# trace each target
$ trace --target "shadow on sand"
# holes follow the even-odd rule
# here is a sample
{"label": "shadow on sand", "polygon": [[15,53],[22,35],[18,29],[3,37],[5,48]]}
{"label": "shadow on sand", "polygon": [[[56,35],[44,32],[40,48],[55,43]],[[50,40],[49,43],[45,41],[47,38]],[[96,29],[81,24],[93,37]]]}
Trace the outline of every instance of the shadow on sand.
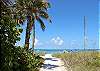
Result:
{"label": "shadow on sand", "polygon": [[45,58],[45,60],[57,61],[59,61],[57,59],[49,58]]}
{"label": "shadow on sand", "polygon": [[47,64],[44,64],[43,67],[45,69],[52,69],[60,66],[57,65]]}
{"label": "shadow on sand", "polygon": [[[48,62],[48,64],[44,64],[42,67],[45,69],[52,69],[60,66],[56,65],[50,64]],[[45,60],[54,61],[59,61],[57,59],[53,58],[45,58]]]}

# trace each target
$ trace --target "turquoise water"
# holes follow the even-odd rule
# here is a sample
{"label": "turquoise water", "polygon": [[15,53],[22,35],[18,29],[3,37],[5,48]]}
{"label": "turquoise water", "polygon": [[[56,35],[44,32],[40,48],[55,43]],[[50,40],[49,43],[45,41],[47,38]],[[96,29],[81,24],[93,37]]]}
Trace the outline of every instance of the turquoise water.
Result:
{"label": "turquoise water", "polygon": [[52,53],[62,53],[66,51],[68,52],[72,52],[83,51],[100,51],[100,49],[84,49],[86,50],[82,49],[35,49],[35,52],[39,52]]}

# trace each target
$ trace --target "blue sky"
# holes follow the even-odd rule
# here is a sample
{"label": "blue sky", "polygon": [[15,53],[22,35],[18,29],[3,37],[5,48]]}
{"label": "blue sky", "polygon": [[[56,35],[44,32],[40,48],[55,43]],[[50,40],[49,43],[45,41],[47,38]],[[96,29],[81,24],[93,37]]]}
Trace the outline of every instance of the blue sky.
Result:
{"label": "blue sky", "polygon": [[[87,28],[88,45],[87,49],[88,48],[99,48],[99,31],[98,33],[99,23],[98,25],[99,21],[98,22],[99,18],[99,0],[49,0],[50,4],[51,2],[51,7],[48,12],[51,18],[52,22],[52,24],[50,24],[46,21],[44,19],[44,21],[46,25],[46,29],[43,33],[42,30],[41,31],[40,26],[38,22],[36,22],[36,39],[35,48],[46,49],[53,49],[51,48],[60,49],[71,49],[75,48],[82,49],[83,47],[83,17],[86,16]],[[26,25],[23,26],[24,30],[23,33],[21,35],[21,41],[16,44],[19,45],[24,46],[25,30]],[[30,48],[32,44],[32,42],[31,41],[32,41],[31,39],[30,41]],[[32,39],[32,34],[31,37]]]}
{"label": "blue sky", "polygon": [[[99,49],[100,47],[100,19],[99,21]],[[99,20],[100,18],[100,0],[99,2]]]}

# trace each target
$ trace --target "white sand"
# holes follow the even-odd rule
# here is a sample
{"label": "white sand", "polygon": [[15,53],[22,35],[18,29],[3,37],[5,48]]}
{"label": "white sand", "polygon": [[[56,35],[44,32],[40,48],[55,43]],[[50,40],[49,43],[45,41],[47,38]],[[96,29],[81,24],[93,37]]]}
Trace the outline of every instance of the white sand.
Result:
{"label": "white sand", "polygon": [[64,68],[64,64],[63,61],[59,58],[52,57],[52,55],[51,54],[47,54],[42,58],[45,58],[45,61],[43,67],[39,70],[42,71],[67,71],[65,67]]}

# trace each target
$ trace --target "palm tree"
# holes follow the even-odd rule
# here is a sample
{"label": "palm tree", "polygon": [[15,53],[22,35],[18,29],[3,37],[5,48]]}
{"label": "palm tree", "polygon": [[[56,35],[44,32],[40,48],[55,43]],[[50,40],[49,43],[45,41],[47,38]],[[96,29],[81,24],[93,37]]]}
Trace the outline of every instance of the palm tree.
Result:
{"label": "palm tree", "polygon": [[48,1],[40,0],[18,0],[16,1],[16,5],[17,11],[15,12],[17,12],[19,16],[18,17],[19,20],[18,20],[20,24],[22,22],[23,16],[26,16],[27,22],[26,34],[25,41],[25,47],[27,51],[29,49],[29,45],[30,33],[33,27],[33,33],[34,31],[33,36],[33,46],[34,48],[35,36],[35,20],[37,20],[40,24],[42,30],[44,31],[45,29],[45,25],[41,18],[48,20],[51,22],[51,19],[50,21],[49,16],[47,12],[47,9],[50,8],[50,3],[46,2]]}

